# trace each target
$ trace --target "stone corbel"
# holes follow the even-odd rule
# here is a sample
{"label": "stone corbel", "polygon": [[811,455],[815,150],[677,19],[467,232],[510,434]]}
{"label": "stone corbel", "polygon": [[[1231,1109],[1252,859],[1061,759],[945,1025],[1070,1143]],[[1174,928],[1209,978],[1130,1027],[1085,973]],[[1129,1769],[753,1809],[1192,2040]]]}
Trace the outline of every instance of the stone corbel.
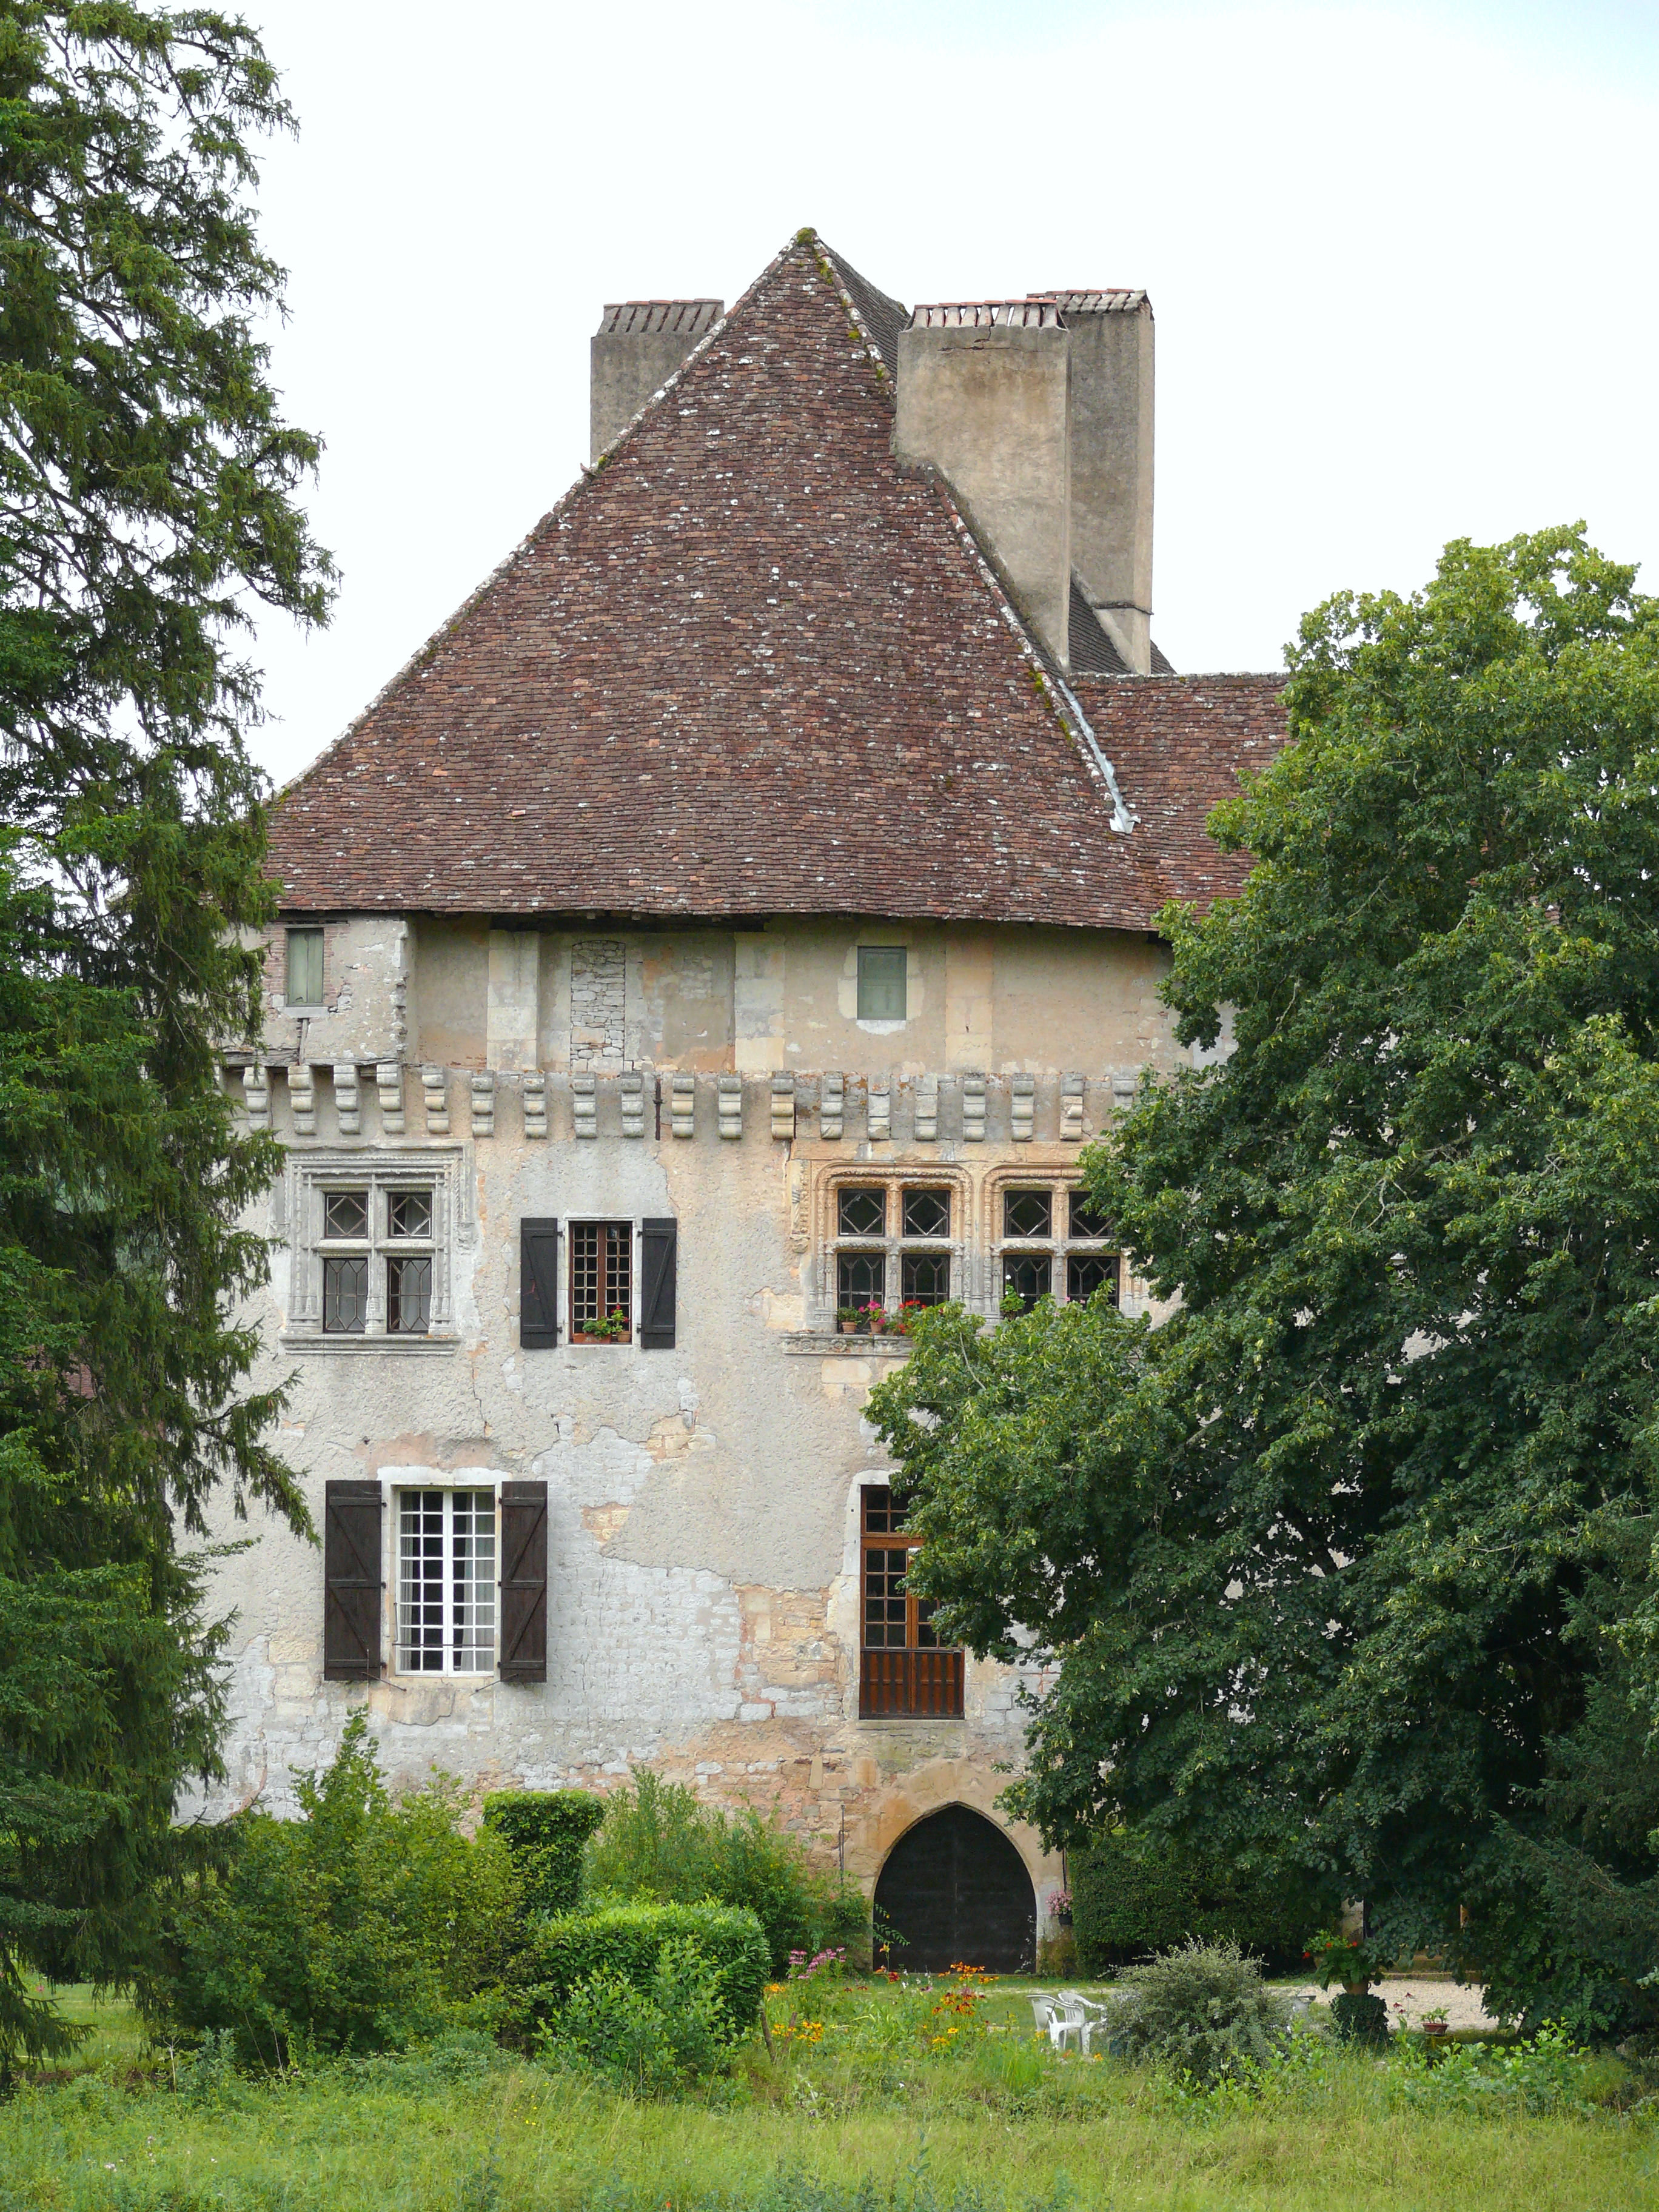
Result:
{"label": "stone corbel", "polygon": [[719,1077],[717,1100],[720,1138],[734,1142],[742,1136],[742,1078],[736,1074],[723,1074]]}
{"label": "stone corbel", "polygon": [[472,1073],[470,1081],[471,1114],[471,1133],[474,1138],[493,1137],[495,1128],[495,1080],[494,1072],[487,1070]]}
{"label": "stone corbel", "polygon": [[691,1073],[677,1073],[673,1076],[671,1094],[671,1127],[673,1138],[690,1139],[695,1133],[696,1079]]}
{"label": "stone corbel", "polygon": [[571,1079],[574,1136],[579,1139],[597,1139],[597,1079],[590,1073],[574,1075]]}
{"label": "stone corbel", "polygon": [[837,1140],[842,1137],[844,1125],[845,1079],[842,1073],[832,1071],[823,1076],[820,1111],[820,1133],[824,1139]]}
{"label": "stone corbel", "polygon": [[546,1139],[548,1133],[546,1079],[544,1073],[532,1071],[526,1073],[523,1079],[524,1133],[527,1139]]}
{"label": "stone corbel", "polygon": [[315,1096],[313,1070],[308,1063],[296,1062],[289,1069],[289,1084],[295,1135],[308,1137],[315,1135]]}
{"label": "stone corbel", "polygon": [[402,1067],[398,1063],[389,1061],[376,1064],[375,1075],[381,1130],[386,1135],[402,1135],[404,1132],[404,1120]]}
{"label": "stone corbel", "polygon": [[254,1131],[269,1131],[271,1126],[270,1091],[266,1072],[263,1066],[256,1063],[244,1067],[241,1077],[245,1105],[250,1126]]}
{"label": "stone corbel", "polygon": [[1060,1133],[1061,1141],[1076,1142],[1083,1139],[1085,1092],[1085,1080],[1082,1073],[1070,1072],[1062,1076]]}
{"label": "stone corbel", "polygon": [[962,1077],[963,1099],[963,1134],[964,1141],[981,1142],[985,1139],[987,1079],[983,1073],[970,1071]]}
{"label": "stone corbel", "polygon": [[428,1135],[448,1135],[450,1131],[445,1073],[441,1066],[425,1066],[421,1069],[426,1131]]}
{"label": "stone corbel", "polygon": [[890,1083],[877,1084],[872,1081],[867,1087],[868,1137],[871,1142],[885,1142],[891,1139],[891,1091]]}
{"label": "stone corbel", "polygon": [[1011,1134],[1014,1142],[1030,1142],[1034,1133],[1036,1081],[1034,1076],[1029,1073],[1013,1075],[1011,1084]]}
{"label": "stone corbel", "polygon": [[793,1140],[795,1133],[796,1111],[794,1076],[788,1073],[774,1073],[771,1081],[771,1134],[775,1140],[787,1142]]}
{"label": "stone corbel", "polygon": [[620,1097],[623,1134],[624,1138],[642,1139],[644,1133],[644,1112],[643,1075],[638,1073],[624,1073],[620,1079]]}
{"label": "stone corbel", "polygon": [[361,1113],[357,1070],[354,1063],[335,1063],[332,1072],[337,1126],[340,1135],[356,1135],[361,1133]]}
{"label": "stone corbel", "polygon": [[915,1097],[915,1134],[917,1140],[922,1142],[936,1142],[938,1134],[939,1079],[937,1074],[926,1074],[918,1079]]}

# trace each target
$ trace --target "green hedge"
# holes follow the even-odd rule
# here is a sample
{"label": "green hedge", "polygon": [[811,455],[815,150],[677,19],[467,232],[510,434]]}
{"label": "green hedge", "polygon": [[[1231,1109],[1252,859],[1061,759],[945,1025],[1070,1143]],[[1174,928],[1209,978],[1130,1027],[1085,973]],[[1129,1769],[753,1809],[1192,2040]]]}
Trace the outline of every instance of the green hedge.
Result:
{"label": "green hedge", "polygon": [[1070,1856],[1074,1937],[1080,1971],[1092,1975],[1196,1938],[1206,1943],[1236,1942],[1241,1948],[1280,1971],[1298,1971],[1312,1935],[1334,1915],[1334,1904],[1303,1877],[1287,1869],[1243,1876],[1217,1859],[1171,1854],[1167,1847],[1146,1848],[1121,1833],[1096,1840]]}
{"label": "green hedge", "polygon": [[499,1834],[509,1850],[521,1881],[525,1909],[560,1914],[574,1908],[580,1894],[584,1848],[605,1817],[605,1800],[591,1793],[569,1790],[553,1792],[511,1791],[492,1794],[484,1800],[483,1825]]}
{"label": "green hedge", "polygon": [[601,1972],[618,1975],[641,1990],[650,1988],[663,1945],[673,1940],[689,1941],[716,1972],[721,2002],[735,2030],[744,2030],[757,2016],[770,1972],[769,1947],[761,1923],[753,1911],[708,1904],[693,1905],[639,1902],[553,1917],[534,1925],[515,1965],[513,2024],[523,2033],[553,2016],[577,1984]]}

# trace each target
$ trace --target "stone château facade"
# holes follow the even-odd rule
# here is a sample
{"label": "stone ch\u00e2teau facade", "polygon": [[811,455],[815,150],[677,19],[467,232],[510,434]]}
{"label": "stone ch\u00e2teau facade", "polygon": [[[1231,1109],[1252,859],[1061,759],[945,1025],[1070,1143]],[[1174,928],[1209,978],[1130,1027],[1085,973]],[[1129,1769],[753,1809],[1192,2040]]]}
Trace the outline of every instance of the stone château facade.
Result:
{"label": "stone ch\u00e2teau facade", "polygon": [[1240,866],[1205,838],[1206,812],[1281,740],[1278,678],[1175,676],[1151,641],[1152,315],[1142,293],[1083,292],[904,311],[805,233],[726,313],[711,300],[608,307],[593,343],[593,457],[581,480],[276,807],[271,844],[284,915],[269,945],[264,1042],[230,1070],[251,1118],[288,1148],[265,1224],[276,1243],[263,1376],[295,1378],[281,1447],[307,1482],[322,1548],[270,1528],[222,1571],[221,1598],[237,1605],[231,1799],[289,1804],[289,1771],[328,1757],[348,1710],[366,1700],[390,1771],[410,1781],[436,1764],[476,1784],[603,1786],[647,1763],[722,1802],[769,1806],[913,1927],[915,1949],[1011,1966],[1029,1953],[1060,1869],[994,1808],[1023,1739],[1014,1676],[939,1647],[902,1578],[905,1548],[861,1406],[904,1339],[841,1330],[838,1312],[952,1297],[990,1317],[1006,1292],[1145,1298],[1076,1190],[1079,1148],[1176,1049],[1160,999],[1163,904],[1236,889]]}

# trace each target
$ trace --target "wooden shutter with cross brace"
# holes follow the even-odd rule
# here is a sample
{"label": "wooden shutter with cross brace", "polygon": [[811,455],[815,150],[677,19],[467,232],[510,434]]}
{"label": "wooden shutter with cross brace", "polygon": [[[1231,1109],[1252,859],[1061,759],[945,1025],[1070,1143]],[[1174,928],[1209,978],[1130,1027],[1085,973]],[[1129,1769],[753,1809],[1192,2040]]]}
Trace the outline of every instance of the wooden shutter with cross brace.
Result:
{"label": "wooden shutter with cross brace", "polygon": [[551,1218],[523,1218],[520,1224],[520,1340],[522,1349],[549,1348],[558,1342],[558,1222]]}

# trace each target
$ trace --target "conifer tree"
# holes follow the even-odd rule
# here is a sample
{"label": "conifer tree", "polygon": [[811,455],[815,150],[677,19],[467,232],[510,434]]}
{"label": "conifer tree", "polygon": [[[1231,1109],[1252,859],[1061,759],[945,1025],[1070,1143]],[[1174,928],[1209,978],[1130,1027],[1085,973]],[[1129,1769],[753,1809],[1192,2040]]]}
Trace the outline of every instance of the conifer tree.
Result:
{"label": "conifer tree", "polygon": [[263,1241],[238,1224],[276,1168],[273,1146],[234,1123],[215,1051],[257,1027],[259,974],[250,938],[269,917],[258,779],[244,742],[258,709],[258,678],[236,647],[258,601],[310,623],[325,617],[331,577],[294,497],[319,445],[283,421],[256,323],[280,306],[283,273],[258,247],[252,210],[254,141],[291,120],[256,35],[213,11],[0,0],[0,2064],[64,2046],[67,2032],[30,1978],[141,1978],[179,1790],[216,1771],[222,1631],[204,1616],[202,1549],[212,1491],[307,1525],[297,1489],[264,1439],[277,1401],[246,1385],[256,1346],[233,1308],[265,1270]]}

